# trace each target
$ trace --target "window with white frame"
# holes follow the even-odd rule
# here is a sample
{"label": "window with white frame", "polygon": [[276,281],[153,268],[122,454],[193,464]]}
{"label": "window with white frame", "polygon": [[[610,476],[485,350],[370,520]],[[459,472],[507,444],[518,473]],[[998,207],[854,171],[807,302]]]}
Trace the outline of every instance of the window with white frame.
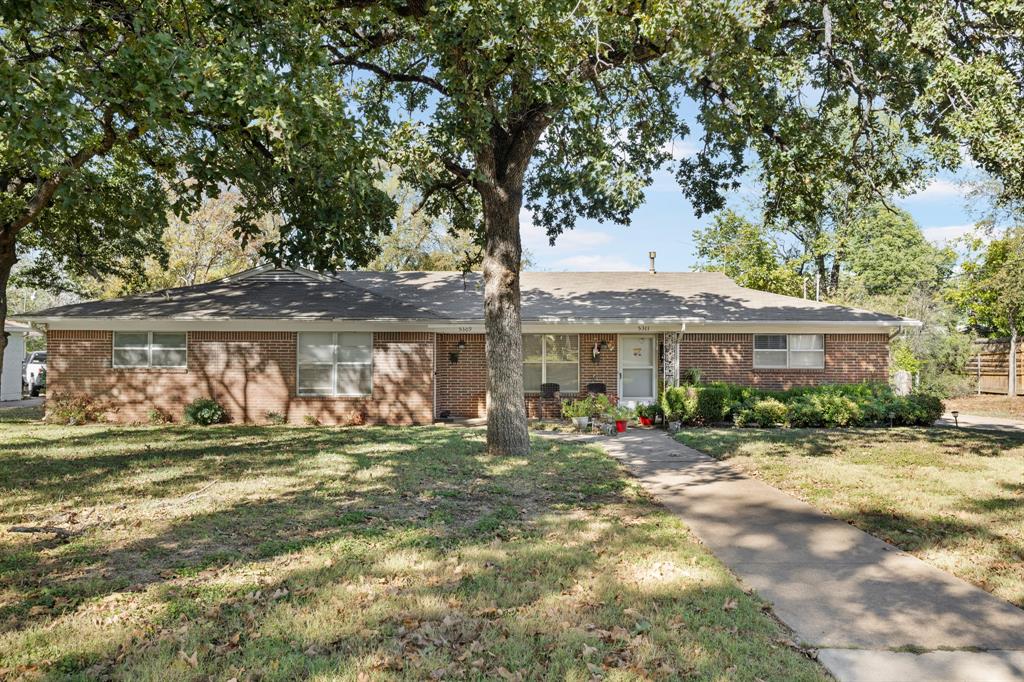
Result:
{"label": "window with white frame", "polygon": [[298,336],[298,369],[297,391],[301,395],[346,396],[367,396],[372,394],[373,354],[373,334],[369,332],[300,332]]}
{"label": "window with white frame", "polygon": [[559,383],[560,391],[574,393],[579,391],[579,336],[572,334],[524,334],[523,339],[523,367],[524,387],[527,392],[538,392],[543,383]]}
{"label": "window with white frame", "polygon": [[113,341],[112,366],[122,368],[185,368],[187,364],[187,332],[136,332],[114,332]]}
{"label": "window with white frame", "polygon": [[753,367],[763,369],[824,369],[824,342],[822,334],[792,334],[790,335],[755,335],[753,342]]}

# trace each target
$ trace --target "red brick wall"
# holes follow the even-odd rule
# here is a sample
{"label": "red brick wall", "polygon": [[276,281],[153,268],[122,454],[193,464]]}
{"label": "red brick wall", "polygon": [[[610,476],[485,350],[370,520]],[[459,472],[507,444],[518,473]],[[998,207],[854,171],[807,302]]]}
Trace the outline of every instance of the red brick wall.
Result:
{"label": "red brick wall", "polygon": [[680,372],[692,367],[700,368],[703,381],[722,381],[771,389],[780,389],[822,383],[855,383],[863,381],[888,381],[888,336],[884,334],[825,334],[825,366],[822,370],[778,369],[753,369],[753,334],[711,334],[683,333],[680,343]]}
{"label": "red brick wall", "polygon": [[156,408],[178,421],[184,405],[197,397],[211,397],[223,404],[232,422],[264,422],[268,411],[280,413],[291,423],[301,423],[308,414],[329,425],[359,422],[428,423],[432,420],[432,394],[433,334],[424,332],[374,333],[373,395],[368,398],[303,397],[296,396],[296,334],[292,332],[188,332],[188,365],[186,369],[124,369],[111,367],[112,332],[55,330],[48,333],[48,394],[86,393],[111,406],[111,419],[130,422],[146,420],[149,409]]}
{"label": "red brick wall", "polygon": [[[486,368],[484,334],[459,335],[451,334],[437,334],[437,413],[448,409],[455,417],[482,417],[486,415]],[[609,397],[615,397],[617,390],[617,336],[613,334],[579,334],[580,360],[580,389],[585,392],[586,384],[596,382],[605,383]],[[528,416],[533,417],[559,417],[561,410],[560,402],[553,400],[542,400],[538,394],[527,394],[525,398]],[[597,363],[593,362],[592,350],[595,343],[601,340],[607,341],[616,348],[602,352]],[[459,339],[466,341],[466,348],[459,354],[459,363],[450,363],[449,354],[456,351]],[[573,398],[571,394],[563,394],[562,398]]]}
{"label": "red brick wall", "polygon": [[[486,415],[486,364],[484,338],[484,334],[436,334],[436,363],[437,403],[435,411],[438,417],[442,411],[448,410],[455,417],[477,417]],[[450,353],[459,352],[458,362],[454,363],[450,362]],[[466,346],[461,352],[456,346],[460,340],[465,342]]]}

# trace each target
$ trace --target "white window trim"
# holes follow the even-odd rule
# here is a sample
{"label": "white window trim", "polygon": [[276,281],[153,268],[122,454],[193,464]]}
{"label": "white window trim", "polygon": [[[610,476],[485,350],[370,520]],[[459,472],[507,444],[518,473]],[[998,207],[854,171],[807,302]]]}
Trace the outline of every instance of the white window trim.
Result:
{"label": "white window trim", "polygon": [[[752,365],[754,369],[763,370],[784,370],[807,371],[820,371],[825,369],[825,334],[754,334],[752,340]],[[766,366],[757,364],[757,352],[773,352],[782,353],[784,349],[756,349],[756,338],[764,336],[782,336],[786,338],[786,347],[784,351],[786,360],[785,366]],[[820,336],[822,340],[822,348],[819,350],[812,350],[794,351],[791,349],[790,336],[812,336]],[[820,353],[821,359],[821,363],[820,367],[793,367],[789,357],[793,352],[814,353]]]}
{"label": "white window trim", "polygon": [[[547,378],[546,336],[550,335],[557,336],[575,336],[577,340],[577,347],[576,372],[577,386],[576,393],[580,392],[580,349],[579,334],[570,334],[541,332],[539,333],[533,333],[523,334],[523,337],[530,336],[540,336],[542,341],[541,352],[541,384],[548,383]],[[535,395],[540,394],[540,390],[530,390],[528,389],[523,392],[529,395]],[[539,363],[527,363],[524,361],[522,365]],[[570,364],[568,363],[552,363],[555,364]]]}
{"label": "white window trim", "polygon": [[[153,340],[154,331],[143,332],[139,330],[112,331],[111,338],[111,367],[119,369],[142,369],[175,370],[188,369],[188,332],[166,332],[162,331],[157,333],[183,333],[185,338],[184,346],[166,349],[170,350],[185,350],[185,356],[184,365],[164,365],[154,366],[152,362]],[[147,361],[145,365],[124,365],[116,363],[116,350],[138,349],[140,347],[116,346],[117,333],[147,333],[147,339],[146,349],[147,355]]]}
{"label": "white window trim", "polygon": [[[344,398],[359,398],[372,397],[374,389],[374,332],[362,332],[370,334],[370,359],[368,363],[362,362],[337,362],[338,334],[351,333],[333,331],[332,336],[332,345],[334,349],[334,361],[330,363],[322,362],[301,362],[300,355],[300,339],[303,332],[297,332],[295,337],[296,341],[296,366],[295,379],[296,395],[301,397]],[[369,393],[338,393],[337,388],[337,365],[350,365],[354,366],[369,365],[370,373]],[[302,388],[299,383],[300,379],[300,365],[318,365],[331,367],[331,392],[321,392]]]}

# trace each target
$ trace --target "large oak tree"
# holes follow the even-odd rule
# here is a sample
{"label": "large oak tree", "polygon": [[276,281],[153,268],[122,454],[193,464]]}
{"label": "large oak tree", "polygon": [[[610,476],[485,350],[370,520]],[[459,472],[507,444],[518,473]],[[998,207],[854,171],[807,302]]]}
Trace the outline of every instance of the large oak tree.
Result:
{"label": "large oak tree", "polygon": [[[387,161],[405,170],[401,178],[424,197],[424,211],[449,214],[478,231],[484,247],[484,306],[488,369],[488,444],[491,452],[521,454],[528,450],[522,379],[519,272],[521,211],[527,209],[553,240],[580,217],[628,223],[657,167],[673,164],[682,190],[700,213],[722,207],[722,195],[753,162],[764,188],[769,215],[796,222],[815,220],[836,181],[876,199],[920,179],[935,160],[950,167],[960,162],[962,144],[988,171],[1005,174],[1008,187],[1020,187],[1019,120],[1001,124],[1000,113],[1020,100],[1020,8],[1015,4],[881,0],[831,2],[627,0],[475,0],[471,2],[394,1],[311,4],[324,54],[343,82],[354,85],[352,106],[376,128],[388,131]],[[674,163],[667,143],[690,132],[679,112],[682,97],[696,101],[701,134],[698,154]],[[994,131],[1015,146],[990,144]]]}
{"label": "large oak tree", "polygon": [[[25,277],[58,289],[57,277],[120,275],[128,279],[142,269],[148,255],[166,258],[161,239],[169,212],[184,217],[229,186],[243,198],[233,216],[236,238],[260,234],[262,217],[270,212],[282,218],[279,238],[272,248],[290,256],[336,224],[347,226],[330,239],[356,263],[373,257],[376,236],[387,231],[395,203],[378,187],[382,176],[372,163],[375,136],[345,110],[344,95],[333,78],[319,83],[303,63],[317,48],[285,3],[256,0],[225,2],[201,0],[37,0],[0,5],[0,329],[7,314],[7,285],[16,260],[30,254],[33,265]],[[6,341],[0,334],[0,359]]]}

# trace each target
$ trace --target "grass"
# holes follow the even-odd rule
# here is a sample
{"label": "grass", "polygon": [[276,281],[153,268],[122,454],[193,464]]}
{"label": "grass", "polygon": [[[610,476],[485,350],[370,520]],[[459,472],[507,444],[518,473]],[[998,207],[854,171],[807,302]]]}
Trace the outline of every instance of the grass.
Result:
{"label": "grass", "polygon": [[822,669],[791,647],[787,634],[679,522],[650,499],[597,447],[538,439],[529,458],[493,458],[484,454],[480,432],[452,428],[140,427],[51,427],[0,412],[0,523],[65,526],[77,533],[65,543],[44,535],[0,533],[0,678],[165,680],[169,679],[352,680],[377,679],[593,679],[824,680]]}
{"label": "grass", "polygon": [[944,400],[944,404],[947,411],[956,410],[964,414],[1007,418],[1024,419],[1024,397],[1011,398],[1005,395],[990,395],[984,394]]}
{"label": "grass", "polygon": [[677,437],[681,442],[731,463],[772,485],[792,493],[830,515],[850,523],[1019,606],[1024,607],[1024,435],[939,428],[898,428],[833,430],[799,429],[715,429],[682,431]]}

